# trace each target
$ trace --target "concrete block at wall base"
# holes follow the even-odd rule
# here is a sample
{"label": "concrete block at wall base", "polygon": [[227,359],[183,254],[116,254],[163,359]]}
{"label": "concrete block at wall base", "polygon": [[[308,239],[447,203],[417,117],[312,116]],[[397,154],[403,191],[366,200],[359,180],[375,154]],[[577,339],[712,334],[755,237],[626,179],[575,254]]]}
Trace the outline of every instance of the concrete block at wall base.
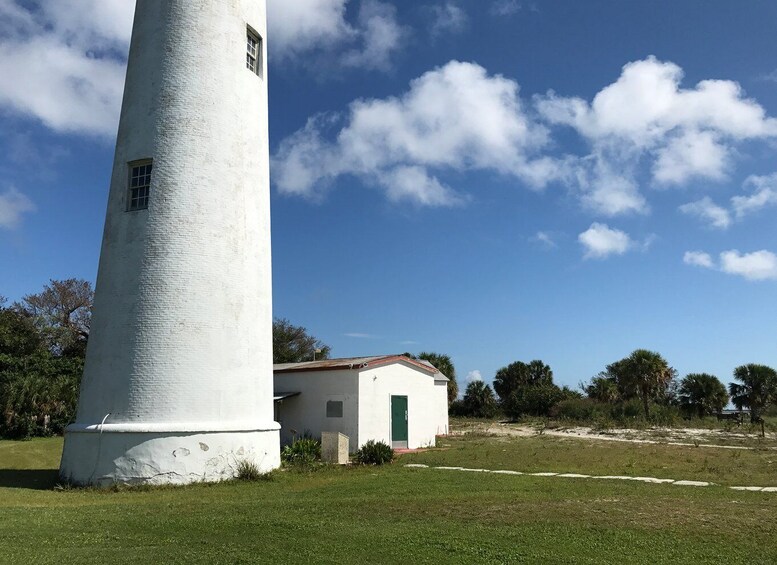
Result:
{"label": "concrete block at wall base", "polygon": [[116,484],[186,484],[200,482],[216,482],[234,478],[238,464],[243,461],[253,462],[262,474],[280,467],[279,434],[277,429],[266,430],[197,432],[173,431],[102,431],[68,430],[65,435],[65,447],[60,469],[60,478],[67,483],[79,485],[110,486]]}
{"label": "concrete block at wall base", "polygon": [[322,458],[324,462],[344,465],[349,462],[349,437],[339,432],[322,432],[321,448]]}

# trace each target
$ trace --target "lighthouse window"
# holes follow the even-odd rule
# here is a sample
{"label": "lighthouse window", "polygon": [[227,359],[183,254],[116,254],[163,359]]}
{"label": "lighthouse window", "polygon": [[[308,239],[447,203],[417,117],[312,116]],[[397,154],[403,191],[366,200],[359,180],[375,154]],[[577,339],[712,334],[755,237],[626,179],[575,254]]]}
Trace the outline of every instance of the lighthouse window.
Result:
{"label": "lighthouse window", "polygon": [[249,70],[258,75],[261,76],[262,70],[262,42],[260,36],[249,28],[247,31],[247,44],[246,65]]}
{"label": "lighthouse window", "polygon": [[148,161],[140,163],[135,163],[130,165],[130,177],[129,210],[134,211],[148,208],[150,190],[152,167],[152,162]]}

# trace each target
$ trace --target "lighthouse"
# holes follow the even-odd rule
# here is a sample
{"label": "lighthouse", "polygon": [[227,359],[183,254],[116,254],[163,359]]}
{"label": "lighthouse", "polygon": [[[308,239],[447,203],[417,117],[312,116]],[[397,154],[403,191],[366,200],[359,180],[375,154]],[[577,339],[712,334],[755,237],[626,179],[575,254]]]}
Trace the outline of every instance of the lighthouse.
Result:
{"label": "lighthouse", "polygon": [[233,477],[237,466],[245,461],[266,472],[279,466],[279,425],[273,421],[271,273],[266,23],[266,0],[137,0],[96,288],[91,330],[76,422],[67,428],[60,472],[62,479],[77,484],[149,483],[153,484],[215,481]]}

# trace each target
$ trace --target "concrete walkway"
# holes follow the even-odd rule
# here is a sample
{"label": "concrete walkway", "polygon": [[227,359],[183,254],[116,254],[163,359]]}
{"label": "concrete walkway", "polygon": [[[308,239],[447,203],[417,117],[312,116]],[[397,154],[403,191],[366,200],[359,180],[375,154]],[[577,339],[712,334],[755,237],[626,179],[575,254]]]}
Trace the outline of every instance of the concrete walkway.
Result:
{"label": "concrete walkway", "polygon": [[[428,469],[477,473],[487,473],[505,475],[521,475],[541,477],[553,477],[571,479],[589,479],[634,481],[653,484],[670,484],[678,486],[686,486],[701,487],[716,486],[715,483],[703,481],[664,479],[649,477],[639,477],[608,475],[590,475],[571,473],[561,473],[549,472],[527,473],[509,470],[494,470],[458,467],[444,466],[432,466],[421,464],[406,464],[405,468]],[[727,487],[733,490],[744,491],[777,493],[777,487],[741,486]]]}

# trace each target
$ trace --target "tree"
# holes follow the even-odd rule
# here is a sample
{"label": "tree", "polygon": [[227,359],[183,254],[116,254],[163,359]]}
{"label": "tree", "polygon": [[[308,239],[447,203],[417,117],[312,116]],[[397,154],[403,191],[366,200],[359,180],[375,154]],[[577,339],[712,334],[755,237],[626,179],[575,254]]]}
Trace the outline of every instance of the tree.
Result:
{"label": "tree", "polygon": [[449,355],[431,352],[422,352],[418,354],[417,358],[426,361],[430,363],[449,379],[447,387],[448,400],[449,404],[457,398],[459,390],[457,380],[455,367]]}
{"label": "tree", "polygon": [[608,365],[605,371],[598,376],[613,381],[622,400],[637,398],[641,400],[646,418],[649,418],[649,408],[650,402],[661,402],[665,403],[669,400],[672,383],[677,373],[660,354],[644,349],[638,349],[625,358]]}
{"label": "tree", "polygon": [[742,384],[729,383],[729,390],[733,404],[740,410],[746,407],[750,409],[751,417],[751,422],[759,422],[763,413],[771,404],[777,402],[777,373],[772,367],[756,364],[748,364],[735,368],[734,378]]}
{"label": "tree", "polygon": [[411,359],[419,359],[424,360],[430,363],[449,379],[447,389],[448,401],[449,405],[455,401],[458,396],[459,390],[456,375],[455,367],[449,355],[430,352],[422,352],[417,355],[407,352],[401,354]]}
{"label": "tree", "polygon": [[477,380],[469,383],[466,389],[462,403],[464,414],[468,416],[483,418],[492,418],[496,414],[497,408],[497,404],[492,390],[490,386],[482,381]]}
{"label": "tree", "polygon": [[25,295],[21,303],[15,303],[14,308],[30,317],[53,353],[83,357],[89,335],[94,294],[90,283],[86,280],[73,278],[65,280],[51,280],[41,293]]}
{"label": "tree", "polygon": [[559,387],[552,383],[548,384],[543,383],[534,385],[523,386],[511,392],[507,398],[503,400],[502,405],[506,415],[513,419],[526,415],[537,416],[548,416],[552,408],[561,401],[565,399],[565,394]]}
{"label": "tree", "polygon": [[729,398],[726,388],[717,377],[704,373],[699,374],[689,374],[681,381],[679,389],[679,402],[682,409],[688,414],[693,414],[701,418],[721,411],[728,402]]}
{"label": "tree", "polygon": [[603,374],[592,378],[590,383],[583,387],[586,395],[590,398],[599,402],[607,403],[611,404],[617,402],[620,398],[618,387],[615,381]]}
{"label": "tree", "polygon": [[316,338],[308,334],[307,329],[301,326],[295,326],[284,318],[274,318],[273,323],[273,362],[277,364],[282,363],[293,363],[318,360],[329,358],[331,348]]}
{"label": "tree", "polygon": [[551,385],[553,374],[551,368],[540,360],[534,360],[528,364],[518,361],[511,364],[498,370],[494,380],[494,389],[499,396],[501,400],[505,400],[515,391],[522,387],[545,385]]}

